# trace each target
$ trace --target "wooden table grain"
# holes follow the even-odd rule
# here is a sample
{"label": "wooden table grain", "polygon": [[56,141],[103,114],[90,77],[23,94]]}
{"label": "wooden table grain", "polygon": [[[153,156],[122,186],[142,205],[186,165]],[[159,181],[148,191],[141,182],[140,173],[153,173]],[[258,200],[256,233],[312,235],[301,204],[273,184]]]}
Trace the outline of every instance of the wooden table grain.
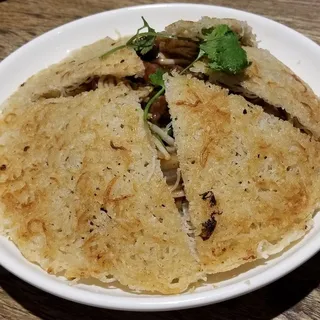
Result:
{"label": "wooden table grain", "polygon": [[[175,320],[208,319],[225,320],[234,319],[238,320],[257,319],[301,320],[320,319],[320,252],[315,257],[287,276],[264,288],[236,299],[218,304],[190,310],[169,312],[143,313],[135,314],[142,320],[149,319],[153,320],[168,319]],[[37,36],[55,27],[78,18],[99,12],[121,7],[137,4],[151,3],[150,1],[118,0],[51,0],[0,0],[0,61],[23,44]],[[60,320],[85,319],[127,319],[132,317],[132,313],[98,309],[69,302],[45,293],[23,282],[0,267],[0,320],[17,320],[56,319]],[[273,19],[299,31],[320,44],[320,0],[271,0],[267,1],[243,0],[216,0],[214,1],[196,1],[203,3],[227,6],[260,14]]]}

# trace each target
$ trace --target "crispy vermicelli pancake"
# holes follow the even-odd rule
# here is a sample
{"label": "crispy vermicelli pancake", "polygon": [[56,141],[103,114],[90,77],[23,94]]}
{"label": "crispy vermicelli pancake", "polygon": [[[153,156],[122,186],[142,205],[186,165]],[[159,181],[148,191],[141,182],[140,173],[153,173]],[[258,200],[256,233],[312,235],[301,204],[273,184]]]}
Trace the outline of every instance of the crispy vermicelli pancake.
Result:
{"label": "crispy vermicelli pancake", "polygon": [[108,37],[74,51],[67,58],[56,64],[52,65],[29,78],[6,102],[4,107],[10,106],[10,108],[16,107],[21,111],[26,101],[34,101],[40,98],[47,98],[65,96],[73,96],[84,91],[92,90],[91,86],[102,77],[111,76],[117,78],[123,78],[127,76],[143,76],[144,72],[144,67],[143,63],[133,49],[127,48],[122,49],[115,54],[112,54],[102,59],[101,56],[113,48],[123,44],[126,39],[116,41]]}
{"label": "crispy vermicelli pancake", "polygon": [[197,251],[204,271],[211,273],[227,271],[247,262],[279,252],[291,242],[297,240],[305,234],[308,223],[317,207],[319,198],[319,143],[290,124],[264,112],[260,107],[253,105],[240,96],[228,94],[227,90],[190,77],[177,75],[166,79],[166,96],[173,122],[179,161],[189,207],[189,213],[195,229]]}
{"label": "crispy vermicelli pancake", "polygon": [[28,112],[23,115],[8,112],[1,121],[0,188],[1,218],[1,232],[10,238],[29,261],[37,263],[50,274],[62,273],[69,279],[81,279],[93,277],[105,282],[116,280],[132,289],[154,291],[166,294],[176,293],[186,290],[190,284],[200,278],[199,267],[189,248],[188,237],[182,230],[180,216],[161,171],[155,148],[150,142],[139,101],[140,90],[134,91],[122,84],[110,90],[99,89],[72,97],[47,99],[28,105]]}
{"label": "crispy vermicelli pancake", "polygon": [[164,29],[166,33],[186,38],[190,38],[196,40],[203,38],[202,29],[208,29],[212,27],[216,27],[217,25],[226,24],[238,35],[240,40],[243,45],[250,46],[256,46],[256,37],[254,33],[253,35],[252,29],[246,22],[234,19],[223,19],[207,17],[203,17],[197,22],[192,21],[180,20],[171,24]]}

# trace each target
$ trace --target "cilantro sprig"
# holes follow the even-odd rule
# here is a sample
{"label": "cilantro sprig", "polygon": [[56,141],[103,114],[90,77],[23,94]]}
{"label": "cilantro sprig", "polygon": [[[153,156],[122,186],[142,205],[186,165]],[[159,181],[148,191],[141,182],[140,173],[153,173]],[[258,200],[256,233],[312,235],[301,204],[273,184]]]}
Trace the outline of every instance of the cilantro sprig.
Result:
{"label": "cilantro sprig", "polygon": [[204,36],[204,42],[200,44],[200,48],[207,56],[209,60],[209,67],[214,70],[236,75],[235,74],[239,73],[250,65],[248,61],[246,51],[242,48],[239,40],[237,35],[231,30],[229,26],[221,24],[214,28],[207,30],[203,30]]}
{"label": "cilantro sprig", "polygon": [[189,69],[195,62],[205,56],[208,58],[208,65],[210,69],[234,75],[239,73],[249,66],[250,62],[248,61],[246,51],[242,47],[237,35],[232,31],[228,25],[222,24],[208,29],[202,29],[203,39],[199,45],[199,53],[196,59],[186,68],[182,72],[182,73]]}
{"label": "cilantro sprig", "polygon": [[144,110],[144,120],[147,120],[148,116],[149,110],[151,106],[165,91],[165,86],[163,78],[165,71],[160,68],[158,68],[155,73],[151,74],[149,77],[151,84],[157,88],[158,87],[159,88],[160,86],[160,89],[148,102]]}
{"label": "cilantro sprig", "polygon": [[[127,41],[127,46],[132,47],[135,51],[141,53],[139,54],[144,55],[150,51],[151,51],[154,45],[156,39],[157,33],[155,29],[151,28],[147,21],[146,21],[144,17],[142,17],[142,18],[144,25],[140,28],[137,31],[136,35],[131,38]],[[142,32],[145,28],[148,31]]]}
{"label": "cilantro sprig", "polygon": [[115,52],[126,47],[133,48],[138,54],[142,55],[146,54],[153,49],[157,36],[164,38],[175,38],[174,36],[156,32],[147,22],[144,17],[141,17],[143,21],[143,26],[138,29],[135,35],[130,38],[125,44],[114,48],[99,57],[103,59]]}

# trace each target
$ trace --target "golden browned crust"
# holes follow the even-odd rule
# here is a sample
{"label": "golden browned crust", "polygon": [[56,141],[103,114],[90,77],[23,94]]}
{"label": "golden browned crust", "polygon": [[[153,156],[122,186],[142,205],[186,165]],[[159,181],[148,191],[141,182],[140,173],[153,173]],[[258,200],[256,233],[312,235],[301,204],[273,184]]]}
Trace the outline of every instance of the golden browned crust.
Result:
{"label": "golden browned crust", "polygon": [[179,160],[187,197],[190,202],[190,217],[196,229],[196,242],[199,255],[204,271],[211,273],[227,271],[247,262],[280,251],[290,243],[305,234],[306,221],[310,220],[319,200],[319,144],[286,122],[264,113],[260,107],[247,103],[243,97],[228,94],[227,90],[184,76],[167,77],[166,84],[166,95],[173,120],[173,127],[175,134]]}
{"label": "golden browned crust", "polygon": [[200,278],[199,267],[189,250],[187,235],[182,232],[180,216],[162,174],[156,151],[149,141],[139,101],[140,92],[131,90],[120,84],[112,90],[96,90],[73,97],[44,100],[27,106],[28,112],[23,115],[8,112],[1,122],[0,184],[1,221],[0,232],[10,237],[27,259],[38,264],[50,274],[62,273],[69,279],[82,279],[92,277],[108,283],[115,279],[135,290],[147,290],[168,294],[182,292]]}
{"label": "golden browned crust", "polygon": [[105,53],[112,49],[125,43],[125,39],[117,41],[107,37],[96,42],[81,48],[71,53],[67,58],[56,64],[52,65],[29,78],[11,97],[5,104],[4,108],[8,107],[12,108],[15,106],[21,110],[26,101],[35,101],[42,97],[47,98],[64,96],[66,92],[75,90],[84,83],[89,82],[95,77],[107,76],[110,75],[118,78],[122,78],[128,76],[143,76],[144,71],[144,67],[143,63],[133,49],[125,48],[103,59],[100,57]]}
{"label": "golden browned crust", "polygon": [[272,55],[269,51],[262,49],[248,47],[244,47],[248,55],[248,59],[252,63],[250,67],[246,69],[243,75],[237,76],[231,76],[224,74],[214,72],[205,68],[202,62],[198,63],[193,71],[203,72],[208,73],[212,82],[218,81],[237,91],[241,87],[243,88],[242,92],[250,96],[253,94],[261,98],[273,106],[283,108],[289,115],[292,122],[298,122],[301,127],[305,128],[313,134],[318,140],[320,137],[320,100],[308,85],[291,70]]}
{"label": "golden browned crust", "polygon": [[269,51],[261,49],[246,47],[248,57],[252,64],[246,71],[245,75],[245,79],[241,82],[241,86],[260,97],[269,103],[275,106],[280,106],[286,110],[291,116],[297,118],[301,124],[313,133],[316,138],[320,138],[320,100],[308,85],[291,70],[272,55]]}
{"label": "golden browned crust", "polygon": [[165,32],[171,34],[181,37],[185,37],[195,39],[195,40],[203,38],[202,29],[207,29],[220,24],[225,24],[229,26],[233,31],[239,35],[240,40],[243,45],[250,46],[256,46],[256,37],[254,33],[253,35],[252,29],[245,21],[241,21],[234,19],[225,19],[206,17],[202,17],[198,22],[190,21],[180,20],[171,24],[165,28]]}

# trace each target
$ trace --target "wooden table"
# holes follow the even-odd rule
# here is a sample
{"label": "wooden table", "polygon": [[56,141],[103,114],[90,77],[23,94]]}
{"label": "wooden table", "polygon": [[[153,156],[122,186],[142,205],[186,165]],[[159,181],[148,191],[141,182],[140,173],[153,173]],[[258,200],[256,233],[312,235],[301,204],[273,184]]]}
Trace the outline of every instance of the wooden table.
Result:
{"label": "wooden table", "polygon": [[[184,319],[189,320],[197,318],[223,320],[234,319],[238,320],[253,319],[279,319],[283,320],[320,319],[320,253],[298,269],[280,280],[266,287],[248,295],[226,302],[206,307],[191,310],[162,313],[136,314],[141,319]],[[103,1],[99,0],[25,0],[0,0],[0,61],[17,48],[33,38],[55,27],[78,18],[86,16],[94,13],[130,5],[148,3],[148,1],[118,0]],[[0,320],[67,319],[130,319],[131,313],[105,310],[88,307],[69,302],[45,293],[23,282],[0,267]],[[272,0],[266,1],[244,0],[217,0],[215,1],[196,1],[200,3],[208,3],[232,7],[260,14],[281,22],[303,33],[320,44],[320,0]]]}

